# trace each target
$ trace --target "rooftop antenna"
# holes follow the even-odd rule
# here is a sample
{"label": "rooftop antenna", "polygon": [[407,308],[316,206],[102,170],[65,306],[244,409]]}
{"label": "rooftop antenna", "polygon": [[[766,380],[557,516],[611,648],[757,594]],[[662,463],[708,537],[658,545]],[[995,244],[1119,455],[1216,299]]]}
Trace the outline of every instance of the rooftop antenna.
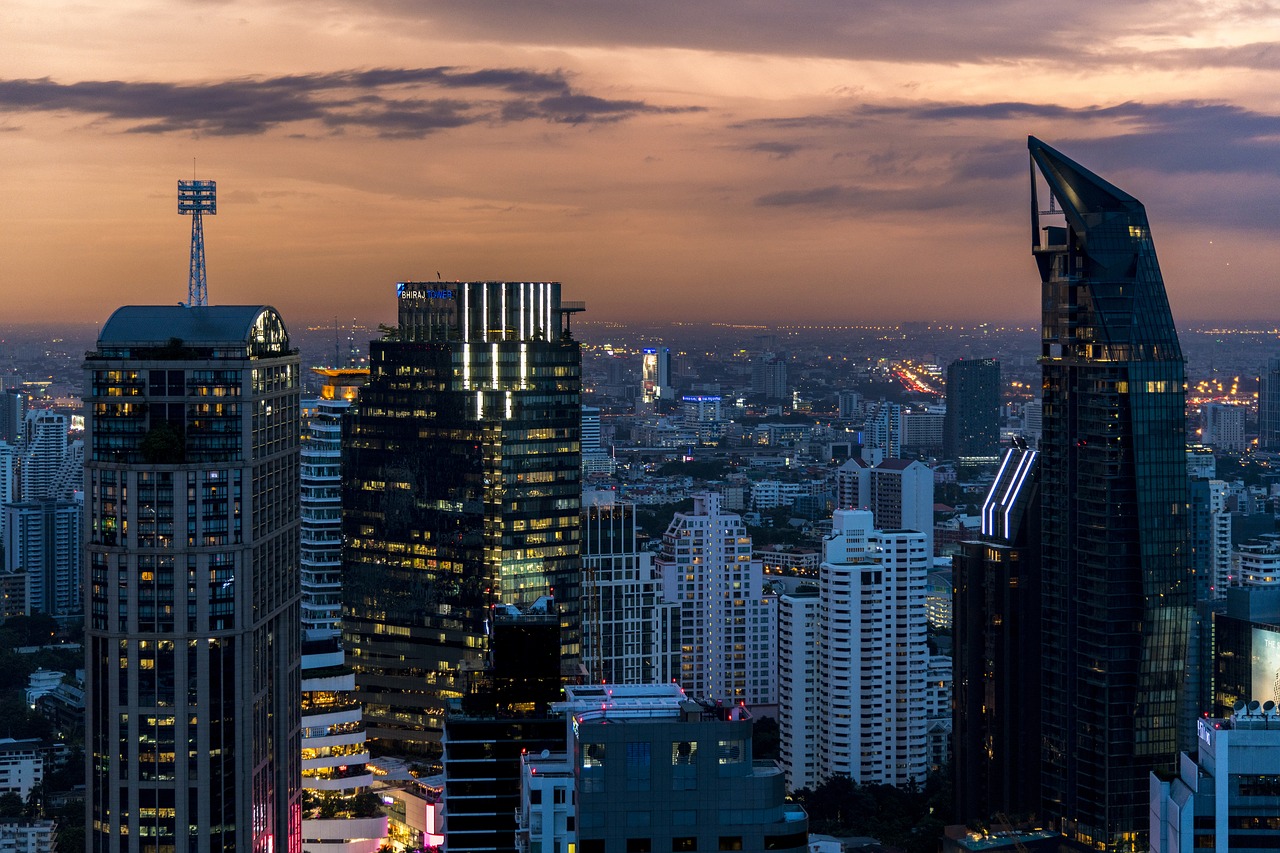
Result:
{"label": "rooftop antenna", "polygon": [[216,216],[216,182],[211,180],[189,180],[178,180],[178,213],[192,216],[192,230],[187,307],[201,307],[207,305],[207,281],[202,216],[206,213]]}

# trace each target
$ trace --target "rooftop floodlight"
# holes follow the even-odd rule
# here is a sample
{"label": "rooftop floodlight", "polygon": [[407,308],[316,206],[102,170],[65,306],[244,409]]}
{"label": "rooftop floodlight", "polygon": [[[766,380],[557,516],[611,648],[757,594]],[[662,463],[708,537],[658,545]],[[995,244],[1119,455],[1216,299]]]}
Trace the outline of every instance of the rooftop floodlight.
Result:
{"label": "rooftop floodlight", "polygon": [[178,213],[192,216],[192,230],[187,307],[207,306],[207,280],[202,217],[206,213],[216,216],[216,182],[211,180],[178,180]]}

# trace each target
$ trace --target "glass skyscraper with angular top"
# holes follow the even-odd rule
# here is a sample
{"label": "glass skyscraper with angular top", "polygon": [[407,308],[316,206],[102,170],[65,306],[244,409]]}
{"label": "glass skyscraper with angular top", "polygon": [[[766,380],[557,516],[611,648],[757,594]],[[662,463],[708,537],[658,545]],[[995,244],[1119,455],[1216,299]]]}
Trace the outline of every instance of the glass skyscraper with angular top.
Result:
{"label": "glass skyscraper with angular top", "polygon": [[[1193,594],[1186,565],[1188,492],[1184,435],[1184,364],[1143,206],[1141,202],[1034,138],[1030,138],[1033,253],[1042,277],[1043,437],[1040,446],[1042,637],[1042,793],[1045,815],[1066,834],[1103,849],[1146,850],[1149,772],[1174,769],[1177,756],[1178,719]],[[1045,211],[1036,184],[1046,183],[1053,200]]]}
{"label": "glass skyscraper with angular top", "polygon": [[370,348],[370,378],[344,425],[344,635],[370,737],[429,755],[437,755],[447,703],[464,695],[467,673],[483,668],[495,607],[554,595],[561,622],[561,658],[570,663],[580,656],[577,613],[581,490],[580,350],[565,326],[566,314],[581,309],[580,303],[561,303],[559,282],[412,282],[398,285],[399,327]]}

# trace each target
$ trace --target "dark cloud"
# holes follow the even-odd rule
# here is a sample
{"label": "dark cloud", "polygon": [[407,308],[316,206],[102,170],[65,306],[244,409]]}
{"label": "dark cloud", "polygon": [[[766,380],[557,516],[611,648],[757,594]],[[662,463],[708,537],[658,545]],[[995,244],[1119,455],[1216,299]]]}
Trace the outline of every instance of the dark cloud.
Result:
{"label": "dark cloud", "polygon": [[1146,103],[1136,102],[1079,107],[1021,102],[868,104],[831,113],[739,123],[734,131],[748,137],[767,132],[763,141],[743,143],[741,147],[771,146],[790,132],[802,133],[807,147],[836,151],[825,176],[807,183],[798,175],[785,176],[788,183],[759,193],[753,202],[760,208],[871,220],[943,211],[961,221],[1004,221],[1025,206],[1027,171],[1026,135],[1032,133],[1146,201],[1160,221],[1255,229],[1268,227],[1274,216],[1274,193],[1280,190],[1280,116],[1231,104],[1194,101]]}
{"label": "dark cloud", "polygon": [[[419,137],[441,130],[484,122],[512,122],[536,119],[571,124],[614,122],[648,113],[688,112],[699,107],[663,107],[636,100],[610,100],[576,91],[563,73],[508,68],[466,69],[439,67],[412,69],[376,69],[322,74],[240,79],[196,84],[88,81],[65,84],[47,78],[0,80],[0,113],[34,111],[91,115],[128,123],[126,132],[151,134],[189,132],[216,135],[249,135],[300,122],[316,122],[331,132],[366,130],[388,138]],[[432,90],[469,91],[469,97],[421,97]]]}
{"label": "dark cloud", "polygon": [[[670,47],[722,51],[905,61],[917,60],[957,62],[1060,48],[1063,30],[1073,31],[1074,15],[1048,15],[1021,0],[993,0],[980,4],[957,4],[949,0],[858,0],[809,0],[800,6],[757,0],[725,0],[691,3],[686,0],[647,0],[643,3],[601,4],[592,0],[553,0],[532,4],[518,0],[488,0],[482,4],[463,0],[372,0],[372,7],[410,20],[421,20],[456,37],[602,46]],[[1078,0],[1076,5],[1104,10],[1110,6],[1100,0]]]}
{"label": "dark cloud", "polygon": [[406,26],[419,26],[433,34],[480,41],[511,41],[526,44],[667,48],[908,63],[1010,63],[1024,60],[1089,65],[1196,67],[1206,66],[1275,67],[1277,47],[1265,43],[1231,48],[1142,52],[1133,45],[1169,43],[1168,37],[1196,32],[1210,26],[1273,27],[1275,14],[1266,3],[1211,3],[1182,0],[1147,0],[1137,3],[1116,3],[1109,0],[1077,0],[1054,14],[1046,14],[1042,5],[1021,0],[986,0],[980,3],[957,3],[952,0],[810,0],[800,4],[753,0],[647,0],[643,3],[600,4],[597,0],[484,0],[361,0],[361,13],[390,15]]}
{"label": "dark cloud", "polygon": [[744,146],[745,150],[753,152],[767,154],[776,159],[786,159],[803,149],[802,145],[795,143],[772,141],[763,141]]}

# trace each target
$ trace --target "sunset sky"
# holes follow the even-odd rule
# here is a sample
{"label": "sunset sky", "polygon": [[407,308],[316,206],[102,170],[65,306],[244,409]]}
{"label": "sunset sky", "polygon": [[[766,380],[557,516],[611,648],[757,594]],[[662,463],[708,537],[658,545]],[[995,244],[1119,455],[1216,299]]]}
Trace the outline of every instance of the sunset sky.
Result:
{"label": "sunset sky", "polygon": [[1131,193],[1146,205],[1176,321],[1280,320],[1280,11],[1273,3],[1223,0],[1030,2],[1026,0],[644,0],[635,3],[577,0],[7,0],[0,7],[0,312],[5,321],[102,321],[117,305],[185,300],[190,221],[176,213],[176,180],[194,175],[218,181],[218,215],[205,221],[211,303],[273,303],[292,323],[394,317],[394,281],[409,279],[552,279],[564,282],[564,298],[587,300],[589,319],[841,323],[902,320],[1036,322],[1039,280],[1029,252],[1027,134],[1034,134]]}

